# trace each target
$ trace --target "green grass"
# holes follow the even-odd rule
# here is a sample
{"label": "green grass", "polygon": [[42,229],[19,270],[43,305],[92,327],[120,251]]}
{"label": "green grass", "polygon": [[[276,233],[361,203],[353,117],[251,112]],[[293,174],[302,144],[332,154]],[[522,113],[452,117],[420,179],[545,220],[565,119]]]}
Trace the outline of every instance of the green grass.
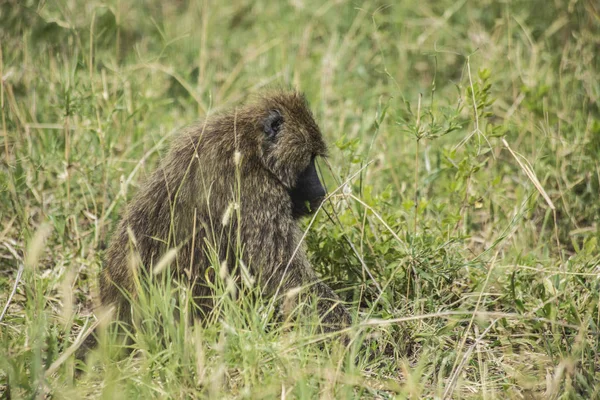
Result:
{"label": "green grass", "polygon": [[[3,398],[364,398],[587,399],[600,397],[600,283],[600,106],[600,7],[592,0],[552,1],[482,1],[428,0],[395,2],[295,1],[61,1],[9,0],[0,3],[1,85],[0,166],[0,307],[9,306],[0,324],[0,388]],[[354,175],[331,199],[310,228],[306,239],[313,265],[347,302],[356,318],[348,348],[321,337],[308,320],[300,326],[277,323],[270,303],[253,288],[237,287],[225,278],[214,283],[219,304],[207,326],[188,322],[188,291],[172,282],[150,286],[138,307],[139,325],[131,354],[118,356],[120,338],[103,328],[99,349],[90,353],[77,378],[73,352],[81,336],[97,323],[97,279],[105,246],[126,202],[158,163],[171,133],[178,127],[239,103],[250,94],[272,86],[297,87],[306,93],[330,147],[331,158],[320,166],[330,192]]]}

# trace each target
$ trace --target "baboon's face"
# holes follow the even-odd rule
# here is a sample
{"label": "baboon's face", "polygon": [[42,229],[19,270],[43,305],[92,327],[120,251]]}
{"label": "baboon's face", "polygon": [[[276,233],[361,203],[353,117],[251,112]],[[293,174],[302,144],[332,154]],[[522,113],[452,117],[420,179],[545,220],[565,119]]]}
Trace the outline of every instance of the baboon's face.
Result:
{"label": "baboon's face", "polygon": [[315,159],[320,156],[325,156],[326,150],[320,130],[315,122],[304,98],[298,95],[292,96],[283,96],[274,103],[268,105],[263,116],[263,157],[266,167],[275,174],[282,184],[286,187],[292,202],[292,211],[295,219],[312,213],[319,207],[325,196],[326,192],[319,178],[315,164]]}

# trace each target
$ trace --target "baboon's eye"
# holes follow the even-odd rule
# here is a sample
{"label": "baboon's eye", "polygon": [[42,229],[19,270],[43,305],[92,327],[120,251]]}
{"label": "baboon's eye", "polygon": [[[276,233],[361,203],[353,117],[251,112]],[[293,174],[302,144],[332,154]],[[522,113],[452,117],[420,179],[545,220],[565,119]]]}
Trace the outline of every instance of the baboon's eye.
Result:
{"label": "baboon's eye", "polygon": [[281,114],[278,110],[271,110],[268,116],[265,120],[264,125],[264,132],[270,139],[275,137],[280,130],[283,123],[283,118]]}

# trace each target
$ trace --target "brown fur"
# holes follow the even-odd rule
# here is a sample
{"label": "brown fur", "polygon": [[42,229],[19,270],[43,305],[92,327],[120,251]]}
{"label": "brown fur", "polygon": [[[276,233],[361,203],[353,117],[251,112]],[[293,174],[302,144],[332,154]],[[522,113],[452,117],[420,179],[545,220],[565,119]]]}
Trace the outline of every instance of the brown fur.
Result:
{"label": "brown fur", "polygon": [[[211,310],[210,292],[203,283],[210,264],[206,253],[205,242],[217,246],[220,262],[227,260],[228,265],[234,266],[237,246],[242,248],[243,260],[266,293],[274,295],[281,282],[280,295],[296,287],[305,286],[320,299],[317,304],[325,325],[335,329],[350,322],[349,314],[329,287],[319,281],[308,260],[303,246],[293,255],[303,234],[292,214],[292,204],[289,192],[294,186],[299,175],[308,165],[312,155],[325,156],[325,143],[303,96],[294,92],[276,92],[264,96],[250,104],[183,129],[174,140],[170,150],[161,164],[130,202],[108,248],[100,282],[101,299],[104,306],[117,305],[121,319],[127,319],[128,305],[122,290],[136,295],[130,254],[139,254],[139,265],[150,268],[159,261],[168,249],[178,248],[174,270],[194,283],[194,296],[205,313]],[[274,108],[280,112],[285,121],[275,143],[267,141],[263,129],[265,119]],[[228,219],[223,217],[238,200],[240,220],[233,214]],[[131,242],[128,230],[133,233],[135,240]],[[235,171],[239,171],[239,184]]]}

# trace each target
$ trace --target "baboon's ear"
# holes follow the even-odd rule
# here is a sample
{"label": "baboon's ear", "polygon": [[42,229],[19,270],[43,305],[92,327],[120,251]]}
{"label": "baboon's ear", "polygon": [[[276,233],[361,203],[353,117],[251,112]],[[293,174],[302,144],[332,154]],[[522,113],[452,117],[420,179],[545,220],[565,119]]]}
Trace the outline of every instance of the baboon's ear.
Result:
{"label": "baboon's ear", "polygon": [[274,109],[270,111],[268,116],[264,119],[264,132],[269,139],[273,139],[279,132],[284,121],[282,116],[279,111]]}

